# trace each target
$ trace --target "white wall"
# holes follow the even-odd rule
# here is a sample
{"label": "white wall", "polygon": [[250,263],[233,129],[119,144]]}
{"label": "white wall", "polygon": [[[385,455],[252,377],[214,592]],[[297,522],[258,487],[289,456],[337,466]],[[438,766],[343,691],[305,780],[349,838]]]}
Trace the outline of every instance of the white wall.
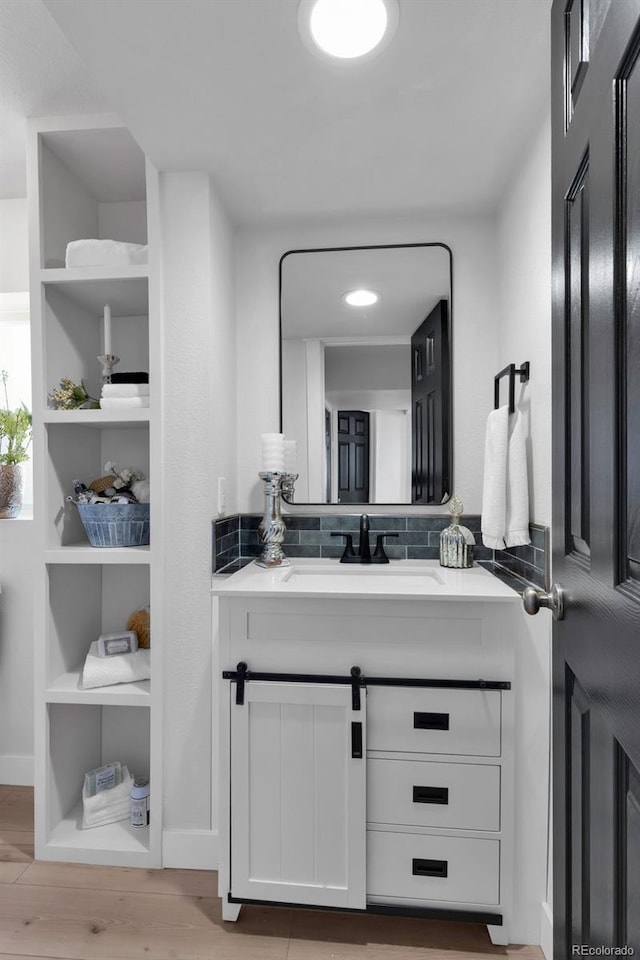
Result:
{"label": "white wall", "polygon": [[[530,437],[529,458],[530,514],[532,522],[550,525],[551,521],[551,190],[550,119],[548,115],[535,133],[518,169],[502,200],[497,219],[499,282],[498,364],[500,368],[511,362],[519,366],[523,361],[531,361],[530,381],[526,384],[516,383],[516,404],[528,419]],[[506,380],[501,386],[506,397]]]}
{"label": "white wall", "polygon": [[[532,136],[531,142],[504,194],[497,215],[499,315],[498,320],[499,367],[528,360],[531,364],[531,379],[526,385],[516,386],[516,405],[526,415],[530,433],[529,452],[530,515],[533,522],[551,525],[551,195],[550,121],[547,116]],[[518,890],[515,939],[521,942],[549,942],[549,910],[545,903],[550,894],[547,889],[550,865],[547,855],[549,768],[550,664],[551,618],[547,610],[532,619],[520,611],[515,615],[514,635],[517,639],[515,680],[517,737],[516,748],[516,840],[514,889]]]}
{"label": "white wall", "polygon": [[[13,520],[0,520],[0,642],[0,783],[19,784],[33,784],[33,601],[31,560],[33,551],[33,522],[29,519],[20,518]],[[22,292],[29,290],[28,269],[27,216],[26,199],[0,200],[0,293]],[[0,368],[4,365],[0,356]]]}
{"label": "white wall", "polygon": [[212,819],[212,634],[210,588],[211,562],[211,520],[216,514],[217,477],[227,478],[228,512],[234,512],[236,441],[234,363],[235,350],[232,241],[230,228],[206,173],[164,173],[160,179],[163,291],[163,416],[165,544],[164,589],[164,815],[163,856],[165,866],[214,867],[216,860],[216,836]]}
{"label": "white wall", "polygon": [[29,290],[28,264],[27,215],[27,202],[26,198],[0,199],[0,292],[16,292]]}
{"label": "white wall", "polygon": [[[482,491],[481,472],[486,417],[492,405],[493,376],[497,369],[497,291],[494,219],[489,217],[432,217],[416,215],[412,218],[289,225],[271,229],[240,229],[237,244],[238,416],[238,510],[258,512],[263,504],[255,466],[260,433],[275,431],[279,425],[279,375],[278,262],[283,253],[291,249],[372,244],[439,241],[448,244],[453,251],[454,461],[454,492],[463,498],[466,512],[480,512]],[[402,507],[403,511],[440,512],[442,508]]]}

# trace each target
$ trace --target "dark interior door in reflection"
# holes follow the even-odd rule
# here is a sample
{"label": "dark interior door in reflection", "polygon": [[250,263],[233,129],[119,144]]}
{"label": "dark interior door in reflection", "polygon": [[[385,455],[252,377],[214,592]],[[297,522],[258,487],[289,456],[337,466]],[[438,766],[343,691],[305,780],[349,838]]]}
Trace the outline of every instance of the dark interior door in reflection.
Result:
{"label": "dark interior door in reflection", "polygon": [[340,410],[337,417],[338,427],[338,503],[369,503],[369,412],[357,410]]}

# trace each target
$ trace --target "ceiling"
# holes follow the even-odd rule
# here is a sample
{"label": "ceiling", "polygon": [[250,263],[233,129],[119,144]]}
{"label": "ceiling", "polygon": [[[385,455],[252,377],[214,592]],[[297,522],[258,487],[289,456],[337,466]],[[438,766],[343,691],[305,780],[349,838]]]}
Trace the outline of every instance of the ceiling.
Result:
{"label": "ceiling", "polygon": [[[400,19],[395,36],[379,56],[361,62],[331,60],[312,55],[301,40],[297,24],[298,0],[0,0],[3,45],[10,41],[11,57],[0,78],[10,82],[13,111],[34,115],[114,109],[120,115],[152,162],[161,170],[209,170],[233,220],[252,223],[351,216],[410,215],[415,211],[484,212],[494,209],[534,127],[541,123],[548,106],[549,15],[551,0],[399,0]],[[86,65],[84,72],[69,42]]]}
{"label": "ceiling", "polygon": [[17,198],[26,196],[26,168],[25,117],[33,117],[101,113],[111,110],[109,103],[93,83],[79,56],[49,14],[40,0],[0,0],[0,198]]}

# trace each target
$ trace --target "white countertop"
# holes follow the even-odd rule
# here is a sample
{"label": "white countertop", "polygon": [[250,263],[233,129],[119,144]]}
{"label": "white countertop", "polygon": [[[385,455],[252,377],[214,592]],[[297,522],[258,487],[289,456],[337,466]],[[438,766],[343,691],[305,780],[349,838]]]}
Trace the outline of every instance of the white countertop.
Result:
{"label": "white countertop", "polygon": [[440,567],[437,560],[393,560],[387,565],[340,564],[338,559],[292,559],[287,566],[265,569],[253,562],[231,575],[214,575],[212,579],[212,594],[225,597],[240,596],[265,597],[360,599],[384,600],[401,599],[427,599],[453,601],[520,601],[519,594],[479,565],[465,570]]}

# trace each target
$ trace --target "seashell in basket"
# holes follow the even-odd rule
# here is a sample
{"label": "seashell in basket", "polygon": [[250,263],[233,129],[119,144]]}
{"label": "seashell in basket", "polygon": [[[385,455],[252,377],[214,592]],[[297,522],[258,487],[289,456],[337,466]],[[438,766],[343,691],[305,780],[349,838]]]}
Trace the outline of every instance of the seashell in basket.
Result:
{"label": "seashell in basket", "polygon": [[111,487],[116,479],[115,475],[111,474],[94,480],[89,485],[90,489],[99,494],[104,492],[107,488]]}

